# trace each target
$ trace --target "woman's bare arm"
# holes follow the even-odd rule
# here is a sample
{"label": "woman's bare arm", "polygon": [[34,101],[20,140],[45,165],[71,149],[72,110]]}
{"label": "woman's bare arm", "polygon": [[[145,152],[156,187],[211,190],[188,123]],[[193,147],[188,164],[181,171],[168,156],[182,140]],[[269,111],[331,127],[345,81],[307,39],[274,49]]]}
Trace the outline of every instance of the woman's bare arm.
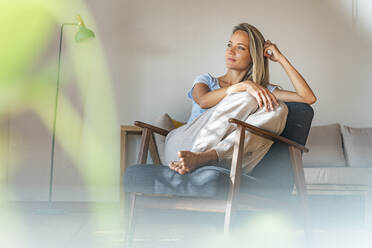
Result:
{"label": "woman's bare arm", "polygon": [[[275,62],[279,62],[282,66],[284,70],[285,70],[295,89],[295,92],[286,90],[276,89],[273,92],[274,96],[279,100],[289,102],[302,102],[306,103],[311,104],[315,103],[317,99],[316,98],[312,90],[309,86],[305,80],[301,75],[293,66],[274,44],[269,41],[267,41],[264,47],[264,56],[268,57],[271,60]],[[272,54],[268,54],[268,50],[272,50]]]}
{"label": "woman's bare arm", "polygon": [[[273,44],[269,41],[267,41],[264,47],[264,56],[268,57],[271,61],[279,62],[285,70],[295,89],[295,92],[293,91],[282,90],[277,88],[271,93],[266,88],[264,89],[257,84],[251,81],[244,81],[228,87],[224,87],[216,90],[211,91],[207,85],[203,83],[196,83],[192,91],[192,95],[195,102],[199,104],[200,107],[205,109],[213,107],[217,104],[228,94],[234,92],[246,91],[253,95],[257,100],[260,106],[260,107],[265,106],[266,110],[274,109],[274,104],[277,104],[277,100],[288,102],[302,102],[312,104],[317,100],[313,92],[307,83],[301,75],[278,49],[275,44]],[[268,50],[272,50],[272,54],[268,54]]]}
{"label": "woman's bare arm", "polygon": [[196,103],[198,103],[200,107],[205,109],[210,108],[216,105],[226,96],[226,92],[228,88],[228,87],[219,88],[219,89],[211,91],[207,85],[203,83],[196,83],[193,88],[192,93],[193,98]]}
{"label": "woman's bare arm", "polygon": [[291,91],[283,90],[277,88],[273,92],[274,96],[279,100],[287,102],[303,102],[308,104],[312,104],[316,102],[316,98],[312,90],[304,79],[301,75],[290,63],[287,59],[283,56],[279,62],[280,63],[290,79],[295,89],[295,92]]}

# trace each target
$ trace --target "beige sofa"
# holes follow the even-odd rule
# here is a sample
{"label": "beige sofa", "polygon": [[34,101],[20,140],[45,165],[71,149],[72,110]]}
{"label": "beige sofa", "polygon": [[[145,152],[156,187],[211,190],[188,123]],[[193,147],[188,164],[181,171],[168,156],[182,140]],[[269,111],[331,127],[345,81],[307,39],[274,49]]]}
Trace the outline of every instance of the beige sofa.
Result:
{"label": "beige sofa", "polygon": [[372,128],[354,128],[337,124],[330,124],[332,125],[316,126],[311,128],[306,146],[310,149],[310,152],[303,155],[304,166],[306,182],[309,194],[326,195],[361,195],[365,197],[365,216],[366,224],[372,226]]}

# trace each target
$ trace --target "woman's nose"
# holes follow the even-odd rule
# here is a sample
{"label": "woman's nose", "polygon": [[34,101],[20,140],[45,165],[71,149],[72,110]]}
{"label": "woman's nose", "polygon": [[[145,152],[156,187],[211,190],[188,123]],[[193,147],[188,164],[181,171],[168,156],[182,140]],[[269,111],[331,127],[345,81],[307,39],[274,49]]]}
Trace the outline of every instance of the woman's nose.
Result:
{"label": "woman's nose", "polygon": [[228,50],[228,53],[233,54],[235,53],[235,49],[232,47],[230,47],[226,50]]}

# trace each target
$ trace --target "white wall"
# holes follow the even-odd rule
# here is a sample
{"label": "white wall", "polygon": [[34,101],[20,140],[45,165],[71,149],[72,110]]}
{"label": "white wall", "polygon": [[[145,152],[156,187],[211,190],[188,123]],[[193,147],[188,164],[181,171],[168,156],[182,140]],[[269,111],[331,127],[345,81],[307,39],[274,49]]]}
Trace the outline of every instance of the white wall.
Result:
{"label": "white wall", "polygon": [[[372,52],[370,48],[372,33],[371,23],[367,18],[372,8],[368,0],[287,0],[283,1],[271,0],[232,0],[228,1],[216,0],[181,1],[167,0],[115,0],[109,1],[87,0],[88,5],[96,18],[98,29],[97,35],[102,39],[111,73],[118,111],[118,125],[123,124],[132,124],[135,119],[150,122],[165,111],[178,120],[185,121],[189,116],[191,104],[186,94],[195,76],[208,72],[217,77],[225,72],[224,61],[224,50],[233,26],[241,22],[247,22],[253,24],[261,30],[266,38],[277,44],[280,49],[303,75],[313,89],[319,100],[313,105],[315,112],[314,125],[333,123],[339,123],[359,127],[372,126],[372,113],[370,99],[372,88],[371,56]],[[12,149],[22,142],[22,148],[18,147],[28,161],[27,168],[23,162],[9,165],[17,170],[17,176],[10,176],[10,185],[15,185],[16,199],[25,200],[46,200],[47,192],[50,140],[47,132],[41,128],[38,133],[39,144],[32,143],[30,137],[19,139],[16,133],[27,128],[15,119],[10,124]],[[63,169],[57,169],[60,187],[65,186],[64,191],[56,195],[57,199],[66,200],[84,200],[84,192],[83,181],[71,165]],[[293,89],[285,73],[278,64],[271,63],[271,78],[273,83],[279,84],[287,89]],[[138,143],[138,139],[131,138],[129,163],[134,162],[136,155],[134,146]],[[29,120],[33,129],[39,129],[39,123],[31,116],[22,116]],[[60,152],[58,164],[68,163],[68,158]],[[358,4],[358,11],[353,11],[353,2]],[[26,155],[33,150],[38,156]],[[107,200],[103,194],[97,200]],[[30,184],[35,186],[30,193]],[[74,190],[68,187],[75,185]]]}
{"label": "white wall", "polygon": [[[223,57],[225,44],[229,37],[232,27],[239,22],[248,22],[254,24],[264,33],[265,37],[276,43],[282,51],[305,77],[314,90],[319,100],[314,106],[316,112],[314,124],[321,124],[337,122],[355,126],[372,126],[372,118],[369,111],[361,106],[369,106],[369,93],[372,89],[371,82],[371,74],[368,69],[372,62],[370,58],[371,49],[366,49],[366,45],[371,39],[360,24],[352,32],[352,0],[307,0],[277,1],[273,0],[259,1],[166,1],[154,1],[138,0],[116,3],[102,13],[101,7],[107,3],[98,4],[90,0],[90,5],[97,16],[104,15],[108,12],[113,14],[99,22],[105,42],[114,78],[117,95],[117,103],[120,108],[119,119],[121,123],[131,123],[136,119],[151,121],[164,111],[181,120],[186,120],[190,110],[190,102],[186,95],[195,76],[202,73],[209,72],[216,76],[223,74],[225,70]],[[290,90],[292,85],[279,65],[271,62],[271,77],[273,82],[281,85]],[[357,24],[363,19],[359,18]]]}

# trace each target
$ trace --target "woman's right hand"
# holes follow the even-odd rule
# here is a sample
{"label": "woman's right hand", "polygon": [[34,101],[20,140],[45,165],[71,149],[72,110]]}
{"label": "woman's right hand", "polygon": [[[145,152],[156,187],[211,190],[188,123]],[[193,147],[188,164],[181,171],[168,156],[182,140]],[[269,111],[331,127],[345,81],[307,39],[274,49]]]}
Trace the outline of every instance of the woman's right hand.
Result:
{"label": "woman's right hand", "polygon": [[228,95],[232,93],[241,92],[247,91],[246,90],[246,85],[245,81],[231,85],[227,88],[226,93]]}
{"label": "woman's right hand", "polygon": [[278,106],[279,104],[276,98],[267,88],[260,85],[252,81],[248,80],[229,86],[226,93],[229,94],[231,93],[238,92],[246,91],[256,98],[257,101],[260,108],[265,107],[266,111],[273,110],[274,110],[274,105]]}

